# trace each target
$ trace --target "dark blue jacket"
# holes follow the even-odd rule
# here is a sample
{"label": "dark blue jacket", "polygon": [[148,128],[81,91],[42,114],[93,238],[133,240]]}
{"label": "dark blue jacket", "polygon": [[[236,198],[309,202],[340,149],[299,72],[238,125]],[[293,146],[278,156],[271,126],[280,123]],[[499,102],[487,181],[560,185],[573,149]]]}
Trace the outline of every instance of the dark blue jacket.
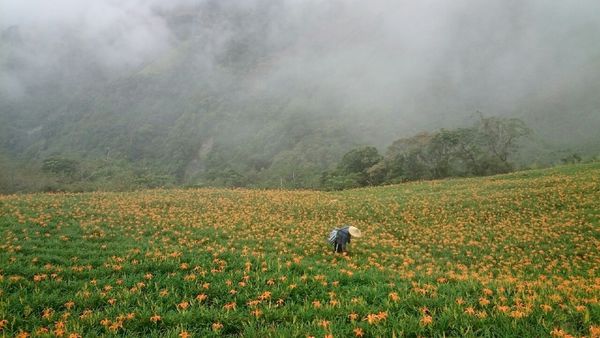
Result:
{"label": "dark blue jacket", "polygon": [[351,238],[351,236],[349,232],[349,226],[346,226],[337,230],[337,236],[334,245],[334,250],[337,252],[341,252],[346,251],[346,247],[349,242],[350,244]]}

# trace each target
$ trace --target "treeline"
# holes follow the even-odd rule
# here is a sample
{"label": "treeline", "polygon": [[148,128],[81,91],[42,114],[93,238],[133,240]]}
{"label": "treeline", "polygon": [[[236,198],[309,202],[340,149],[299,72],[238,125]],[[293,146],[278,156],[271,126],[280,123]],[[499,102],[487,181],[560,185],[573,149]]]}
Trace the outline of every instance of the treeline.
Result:
{"label": "treeline", "polygon": [[[135,160],[126,156],[113,156],[112,152],[101,156],[67,156],[68,152],[52,154],[39,160],[18,159],[0,151],[0,193],[70,191],[75,192],[100,190],[123,191],[162,187],[232,187],[335,190],[419,180],[490,175],[509,172],[515,169],[534,164],[534,160],[523,163],[523,154],[528,157],[526,149],[519,149],[532,143],[531,131],[522,120],[513,118],[487,117],[481,115],[471,126],[421,133],[394,141],[383,155],[372,145],[348,150],[350,141],[335,133],[331,126],[323,125],[333,131],[327,133],[295,123],[276,132],[282,140],[262,139],[230,146],[210,142],[201,150],[207,153],[186,160],[183,156],[180,164],[173,160],[164,149],[156,149],[156,155]],[[574,152],[562,158],[562,163],[575,163],[583,161],[582,157]],[[193,176],[182,175],[183,169],[196,172]],[[175,166],[175,171],[165,167],[165,162]],[[270,148],[259,145],[270,144]],[[342,157],[338,162],[335,155]],[[289,143],[282,145],[283,139]]]}
{"label": "treeline", "polygon": [[323,173],[321,180],[322,189],[335,190],[416,180],[440,179],[450,177],[482,176],[509,172],[515,169],[510,157],[515,154],[519,147],[522,139],[530,135],[531,131],[522,120],[514,118],[486,117],[480,115],[478,120],[471,127],[451,129],[442,129],[436,132],[423,132],[408,138],[399,139],[392,143],[384,155],[379,154],[376,148],[370,146],[354,149],[345,154],[335,169]]}
{"label": "treeline", "polygon": [[122,159],[104,159],[86,160],[64,157],[59,155],[46,158],[41,162],[19,160],[0,153],[0,193],[4,194],[17,193],[44,192],[67,192],[104,191],[128,191],[142,189],[162,187],[177,187],[173,175],[158,172],[153,168],[144,168]]}

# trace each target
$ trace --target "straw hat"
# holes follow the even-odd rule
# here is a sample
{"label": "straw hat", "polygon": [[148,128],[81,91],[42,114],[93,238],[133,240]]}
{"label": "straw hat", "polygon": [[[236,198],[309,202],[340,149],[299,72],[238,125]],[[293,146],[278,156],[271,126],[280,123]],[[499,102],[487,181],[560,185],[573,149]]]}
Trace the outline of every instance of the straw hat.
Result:
{"label": "straw hat", "polygon": [[357,228],[353,226],[350,226],[348,229],[349,232],[352,237],[355,237],[360,238],[362,235],[361,231]]}

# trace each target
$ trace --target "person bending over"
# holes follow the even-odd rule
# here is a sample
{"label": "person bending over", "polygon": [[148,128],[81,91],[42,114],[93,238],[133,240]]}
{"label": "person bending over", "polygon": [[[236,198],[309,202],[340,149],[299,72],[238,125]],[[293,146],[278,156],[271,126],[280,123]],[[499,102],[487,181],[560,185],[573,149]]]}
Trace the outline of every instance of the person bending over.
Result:
{"label": "person bending over", "polygon": [[353,237],[360,238],[362,235],[361,231],[358,228],[351,226],[346,225],[345,227],[339,228],[334,229],[330,234],[329,239],[329,243],[333,245],[334,252],[339,253],[347,252],[347,247]]}

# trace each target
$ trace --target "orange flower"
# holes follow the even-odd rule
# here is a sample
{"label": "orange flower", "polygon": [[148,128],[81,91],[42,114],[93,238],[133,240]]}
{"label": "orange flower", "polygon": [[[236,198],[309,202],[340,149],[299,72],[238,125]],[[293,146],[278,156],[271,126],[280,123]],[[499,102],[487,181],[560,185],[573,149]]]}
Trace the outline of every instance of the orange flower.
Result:
{"label": "orange flower", "polygon": [[250,300],[252,301],[248,301],[247,304],[250,307],[254,307],[261,303],[261,301],[259,300]]}
{"label": "orange flower", "polygon": [[196,300],[200,301],[201,302],[207,299],[207,295],[203,293],[196,295]]}
{"label": "orange flower", "polygon": [[424,326],[425,326],[429,325],[433,323],[433,319],[432,316],[428,315],[426,315],[421,318],[420,323]]}
{"label": "orange flower", "polygon": [[54,335],[58,337],[62,337],[65,333],[65,331],[63,327],[58,326],[57,325],[53,331]]}
{"label": "orange flower", "polygon": [[179,333],[179,336],[182,338],[187,338],[191,337],[191,334],[186,331],[183,331]]}
{"label": "orange flower", "polygon": [[220,322],[216,322],[212,324],[212,330],[214,331],[218,331],[223,328],[223,326]]}
{"label": "orange flower", "polygon": [[113,324],[109,326],[109,330],[113,332],[115,332],[119,329],[123,327],[123,323],[121,322],[114,322]]}
{"label": "orange flower", "polygon": [[325,328],[329,327],[330,323],[330,321],[325,320],[321,320],[318,325],[324,328]]}
{"label": "orange flower", "polygon": [[271,298],[271,293],[272,292],[266,291],[262,293],[258,298],[261,300],[266,300]]}
{"label": "orange flower", "polygon": [[161,320],[161,316],[159,315],[154,315],[150,317],[150,320],[155,323]]}
{"label": "orange flower", "polygon": [[550,332],[551,336],[556,337],[564,337],[568,334],[565,331],[559,328],[555,328]]}
{"label": "orange flower", "polygon": [[389,294],[389,298],[393,301],[395,302],[399,301],[400,298],[396,292],[392,292],[390,293]]}
{"label": "orange flower", "polygon": [[375,314],[368,314],[366,318],[366,319],[369,324],[372,324],[376,323],[380,321],[380,318]]}
{"label": "orange flower", "polygon": [[81,319],[85,319],[91,317],[91,316],[93,313],[91,310],[87,309],[82,312],[82,314],[78,317]]}
{"label": "orange flower", "polygon": [[485,318],[487,317],[487,313],[484,311],[477,311],[475,315],[477,316],[475,317],[481,318],[479,319]]}
{"label": "orange flower", "polygon": [[500,305],[496,307],[498,310],[499,311],[505,313],[509,311],[510,309],[510,307],[504,305]]}
{"label": "orange flower", "polygon": [[36,330],[36,335],[43,335],[49,333],[49,329],[45,327],[41,327]]}
{"label": "orange flower", "polygon": [[355,328],[353,331],[356,337],[363,337],[364,335],[364,333],[362,329],[360,328]]}
{"label": "orange flower", "polygon": [[515,310],[510,313],[510,317],[517,319],[525,317],[526,314],[522,311],[519,310]]}
{"label": "orange flower", "polygon": [[35,282],[39,282],[44,280],[48,277],[47,276],[46,274],[42,274],[38,275],[34,275],[33,279],[34,279]]}

